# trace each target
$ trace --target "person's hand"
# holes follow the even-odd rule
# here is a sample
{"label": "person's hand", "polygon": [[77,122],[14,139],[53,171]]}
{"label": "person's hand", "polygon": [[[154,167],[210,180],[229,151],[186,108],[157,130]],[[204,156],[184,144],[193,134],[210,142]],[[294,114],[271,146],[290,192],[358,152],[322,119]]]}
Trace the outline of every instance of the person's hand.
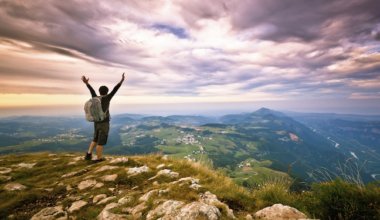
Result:
{"label": "person's hand", "polygon": [[83,77],[81,78],[84,83],[87,84],[88,84],[89,78],[85,79],[87,78],[85,76],[81,76]]}

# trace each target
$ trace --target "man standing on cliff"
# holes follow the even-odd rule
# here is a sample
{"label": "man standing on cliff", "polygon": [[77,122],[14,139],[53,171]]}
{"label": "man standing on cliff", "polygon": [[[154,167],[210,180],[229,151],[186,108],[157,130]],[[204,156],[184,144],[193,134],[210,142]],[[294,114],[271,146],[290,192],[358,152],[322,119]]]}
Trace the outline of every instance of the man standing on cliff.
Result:
{"label": "man standing on cliff", "polygon": [[[110,117],[109,110],[110,102],[113,97],[116,93],[122,84],[125,78],[124,73],[123,73],[121,81],[116,85],[110,93],[108,93],[109,89],[105,86],[101,86],[99,89],[99,94],[100,92],[102,110],[107,114],[104,120],[98,122],[94,122],[94,136],[92,141],[89,146],[88,152],[86,153],[85,160],[92,160],[92,150],[96,147],[97,160],[96,158],[95,162],[105,161],[105,159],[102,154],[103,154],[103,147],[107,142],[110,124]],[[90,92],[92,97],[98,97],[95,91],[89,83],[89,79],[82,75],[82,80],[86,85]]]}

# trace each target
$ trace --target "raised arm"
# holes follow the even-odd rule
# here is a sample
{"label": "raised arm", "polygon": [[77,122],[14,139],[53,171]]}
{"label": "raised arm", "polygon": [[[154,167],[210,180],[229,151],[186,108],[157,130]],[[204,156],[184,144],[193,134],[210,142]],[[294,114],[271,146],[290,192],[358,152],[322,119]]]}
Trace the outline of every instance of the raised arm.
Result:
{"label": "raised arm", "polygon": [[122,84],[125,79],[125,73],[122,74],[122,79],[120,81],[113,89],[110,93],[109,96],[111,98],[114,96]]}
{"label": "raised arm", "polygon": [[96,97],[97,95],[95,91],[89,83],[88,80],[89,82],[89,78],[85,79],[87,78],[84,76],[82,76],[81,80],[82,78],[82,80],[86,85],[90,92],[92,97]]}

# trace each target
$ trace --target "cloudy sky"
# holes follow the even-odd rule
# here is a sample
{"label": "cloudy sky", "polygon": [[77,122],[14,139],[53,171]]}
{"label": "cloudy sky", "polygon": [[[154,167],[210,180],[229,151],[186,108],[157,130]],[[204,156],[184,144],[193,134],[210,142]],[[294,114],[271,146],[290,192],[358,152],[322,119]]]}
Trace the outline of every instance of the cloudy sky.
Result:
{"label": "cloudy sky", "polygon": [[79,0],[35,0],[31,1],[0,0],[0,111],[4,114],[25,114],[35,112],[57,112],[52,107],[63,106],[59,109],[78,109],[81,113],[83,104],[89,97],[87,89],[80,80],[81,75],[89,76],[91,83],[96,89],[103,84],[111,88],[120,80],[122,72],[127,73],[127,80],[111,104],[116,112],[155,113],[203,113],[223,110],[227,112],[252,111],[263,106],[281,110],[373,114],[380,114],[380,0],[190,0],[119,0],[101,1]]}

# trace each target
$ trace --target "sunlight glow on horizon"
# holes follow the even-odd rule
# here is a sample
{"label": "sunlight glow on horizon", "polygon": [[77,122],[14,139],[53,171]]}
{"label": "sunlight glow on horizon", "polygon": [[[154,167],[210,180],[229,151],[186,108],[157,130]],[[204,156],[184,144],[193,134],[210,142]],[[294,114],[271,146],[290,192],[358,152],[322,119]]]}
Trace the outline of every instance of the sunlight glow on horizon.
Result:
{"label": "sunlight glow on horizon", "polygon": [[[277,1],[226,1],[213,0],[207,1],[168,1],[164,0],[150,1],[111,1],[89,4],[84,1],[19,1],[3,0],[0,5],[0,108],[81,105],[90,97],[87,89],[80,79],[83,74],[90,78],[90,84],[96,89],[105,84],[111,90],[120,79],[122,73],[126,72],[126,82],[115,97],[112,105],[166,104],[214,103],[264,102],[275,107],[281,101],[281,108],[292,110],[302,107],[307,103],[317,111],[346,111],[367,113],[380,112],[380,108],[373,103],[380,103],[380,15],[375,9],[380,8],[380,2],[368,0],[326,1],[317,2]],[[332,105],[339,102],[339,106]]]}

